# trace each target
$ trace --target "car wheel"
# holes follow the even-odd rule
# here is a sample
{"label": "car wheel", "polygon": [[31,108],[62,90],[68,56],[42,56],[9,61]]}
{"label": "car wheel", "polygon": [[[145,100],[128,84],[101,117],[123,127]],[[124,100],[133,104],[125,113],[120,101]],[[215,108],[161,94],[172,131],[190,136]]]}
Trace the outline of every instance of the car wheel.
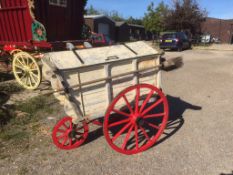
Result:
{"label": "car wheel", "polygon": [[177,48],[178,52],[181,52],[183,50],[182,47],[183,46],[178,46],[178,50]]}

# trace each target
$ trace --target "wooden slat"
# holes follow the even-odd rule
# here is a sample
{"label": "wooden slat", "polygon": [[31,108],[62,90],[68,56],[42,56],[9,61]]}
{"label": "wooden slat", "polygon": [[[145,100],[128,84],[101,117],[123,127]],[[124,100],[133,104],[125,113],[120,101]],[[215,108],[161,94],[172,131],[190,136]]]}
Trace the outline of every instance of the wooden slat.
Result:
{"label": "wooden slat", "polygon": [[[9,29],[8,24],[9,24],[7,20],[7,14],[5,12],[1,12],[2,14],[1,13],[2,19],[2,20],[4,31],[5,36],[4,40],[6,41],[10,41],[10,32],[9,34],[8,30],[9,32],[8,27]],[[5,8],[6,6],[5,1],[3,0],[1,2],[2,8]]]}
{"label": "wooden slat", "polygon": [[[17,11],[18,22],[19,28],[21,35],[21,41],[26,41],[26,39],[24,27],[23,20],[24,22],[23,18],[23,15],[21,10]],[[21,5],[21,0],[16,0],[16,2],[17,6],[21,6],[22,4]]]}
{"label": "wooden slat", "polygon": [[8,15],[8,20],[10,28],[11,36],[11,38],[12,36],[11,41],[17,41],[16,36],[17,38],[16,34],[16,30],[14,24],[13,13],[12,8],[10,2],[11,1],[6,1],[6,4],[9,10],[6,11]]}
{"label": "wooden slat", "polygon": [[[16,36],[15,37],[15,41],[19,42],[20,40],[21,42],[21,36],[20,31],[18,27],[18,21],[17,10],[13,10],[12,12],[13,20],[14,27]],[[11,1],[11,6],[16,7],[14,8],[18,8],[15,6],[17,5],[15,0],[13,1]]]}

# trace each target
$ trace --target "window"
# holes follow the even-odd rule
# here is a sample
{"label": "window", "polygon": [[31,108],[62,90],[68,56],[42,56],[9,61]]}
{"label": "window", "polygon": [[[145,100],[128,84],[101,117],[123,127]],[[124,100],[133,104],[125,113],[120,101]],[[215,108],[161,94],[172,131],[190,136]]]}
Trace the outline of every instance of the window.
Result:
{"label": "window", "polygon": [[63,7],[67,7],[67,0],[49,0],[49,5],[53,5]]}

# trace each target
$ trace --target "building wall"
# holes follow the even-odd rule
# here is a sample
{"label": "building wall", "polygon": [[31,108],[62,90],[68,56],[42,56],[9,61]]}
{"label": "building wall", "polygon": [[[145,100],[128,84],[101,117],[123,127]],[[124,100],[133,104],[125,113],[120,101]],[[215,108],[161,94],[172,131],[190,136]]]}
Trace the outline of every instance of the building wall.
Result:
{"label": "building wall", "polygon": [[231,43],[232,38],[233,34],[233,21],[231,20],[225,20],[213,18],[207,18],[205,22],[202,23],[202,28],[201,26],[202,33],[207,33],[212,35],[213,37],[218,38],[220,39],[222,43]]}
{"label": "building wall", "polygon": [[116,41],[119,42],[124,42],[129,41],[129,25],[128,27],[127,23],[124,24],[120,26],[117,26],[116,29]]}
{"label": "building wall", "polygon": [[131,40],[145,40],[146,38],[146,33],[145,28],[140,26],[140,27],[136,25],[129,25],[130,37]]}
{"label": "building wall", "polygon": [[116,28],[115,27],[115,23],[106,17],[102,17],[104,18],[99,18],[94,20],[94,31],[96,31],[96,33],[99,33],[98,29],[98,25],[101,23],[103,24],[107,24],[109,27],[109,35],[110,39],[114,41],[116,40],[115,36],[115,32]]}
{"label": "building wall", "polygon": [[83,0],[67,0],[67,7],[62,7],[53,5],[49,5],[49,1],[47,0],[36,0],[35,3],[35,15],[36,19],[44,25],[47,31],[47,35],[48,41],[56,41],[73,40],[77,40],[81,39],[82,26],[83,26],[84,21],[83,17],[84,9],[84,4]]}
{"label": "building wall", "polygon": [[94,31],[94,20],[90,18],[85,18],[85,24],[89,26],[91,30],[91,31],[95,32],[97,31]]}

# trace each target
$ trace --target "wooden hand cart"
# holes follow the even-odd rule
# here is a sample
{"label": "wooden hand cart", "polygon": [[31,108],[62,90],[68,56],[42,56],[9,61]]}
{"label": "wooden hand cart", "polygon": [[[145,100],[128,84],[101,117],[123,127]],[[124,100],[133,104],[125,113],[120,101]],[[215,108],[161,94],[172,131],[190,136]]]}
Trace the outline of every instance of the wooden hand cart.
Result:
{"label": "wooden hand cart", "polygon": [[[54,52],[49,53],[42,59],[43,65],[43,74],[51,83],[53,88],[57,93],[54,95],[61,101],[68,116],[59,121],[54,128],[52,136],[54,142],[56,146],[62,149],[72,149],[81,145],[86,139],[88,135],[88,124],[104,116],[103,130],[106,140],[113,149],[121,153],[129,155],[144,151],[154,144],[162,133],[166,125],[168,118],[168,102],[161,90],[160,54],[144,42],[135,42],[121,45],[72,51]],[[65,92],[62,96],[61,91]]]}

